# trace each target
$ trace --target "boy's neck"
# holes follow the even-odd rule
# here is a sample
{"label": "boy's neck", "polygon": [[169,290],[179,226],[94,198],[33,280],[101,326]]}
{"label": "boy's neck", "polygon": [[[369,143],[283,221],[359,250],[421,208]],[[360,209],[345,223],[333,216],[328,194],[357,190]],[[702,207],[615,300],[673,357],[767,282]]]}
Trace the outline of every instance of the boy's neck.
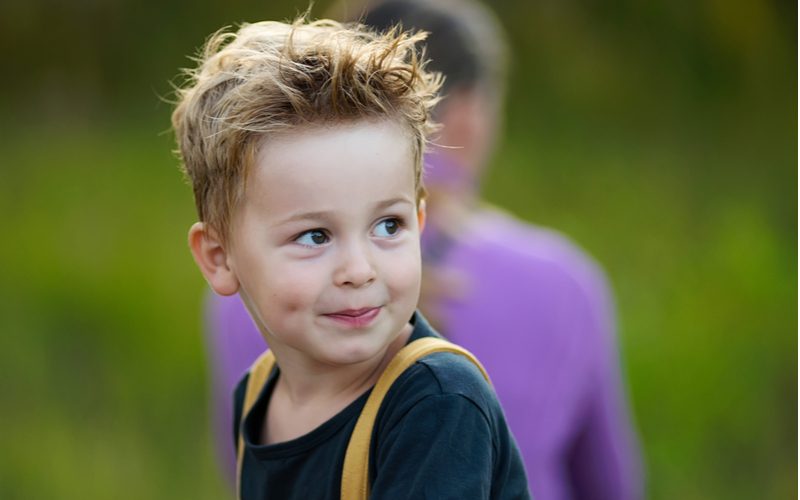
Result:
{"label": "boy's neck", "polygon": [[349,405],[375,384],[392,358],[407,342],[413,330],[412,325],[407,324],[399,335],[387,348],[381,356],[360,364],[326,369],[311,369],[307,363],[299,363],[290,356],[277,354],[281,368],[281,372],[269,402],[263,423],[260,440],[261,444],[273,444],[298,438],[310,432],[337,414]]}

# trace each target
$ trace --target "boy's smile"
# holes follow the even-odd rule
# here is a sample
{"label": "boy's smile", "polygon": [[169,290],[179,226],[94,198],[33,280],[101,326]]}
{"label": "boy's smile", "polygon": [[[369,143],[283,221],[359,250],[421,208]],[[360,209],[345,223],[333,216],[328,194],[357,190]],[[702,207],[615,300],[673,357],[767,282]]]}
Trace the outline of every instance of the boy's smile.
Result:
{"label": "boy's smile", "polygon": [[369,325],[377,316],[382,308],[378,307],[372,308],[364,308],[355,310],[351,309],[326,314],[327,317],[335,321],[354,327],[364,327]]}
{"label": "boy's smile", "polygon": [[411,137],[397,124],[383,120],[303,128],[274,137],[263,144],[248,177],[244,198],[235,215],[226,261],[238,280],[240,293],[264,336],[281,361],[299,363],[308,368],[374,361],[406,329],[418,301],[421,269],[419,239],[422,212],[418,213]]}

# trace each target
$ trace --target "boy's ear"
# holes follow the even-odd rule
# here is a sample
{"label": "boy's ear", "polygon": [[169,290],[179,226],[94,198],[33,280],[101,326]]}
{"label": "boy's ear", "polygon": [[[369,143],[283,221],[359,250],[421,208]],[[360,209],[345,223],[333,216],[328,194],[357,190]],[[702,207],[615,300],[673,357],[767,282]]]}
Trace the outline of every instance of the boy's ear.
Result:
{"label": "boy's ear", "polygon": [[426,203],[424,199],[419,201],[417,213],[419,230],[421,234],[424,229],[425,224],[426,220]]}
{"label": "boy's ear", "polygon": [[238,279],[228,264],[227,254],[216,231],[205,223],[197,222],[191,226],[188,236],[189,245],[195,261],[212,289],[220,295],[232,295],[238,291],[239,285]]}

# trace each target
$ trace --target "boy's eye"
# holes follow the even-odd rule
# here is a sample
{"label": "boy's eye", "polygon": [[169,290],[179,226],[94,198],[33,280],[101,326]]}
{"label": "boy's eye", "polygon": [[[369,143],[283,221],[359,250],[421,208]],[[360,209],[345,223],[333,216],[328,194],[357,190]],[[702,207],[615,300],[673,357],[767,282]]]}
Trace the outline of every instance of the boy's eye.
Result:
{"label": "boy's eye", "polygon": [[328,238],[326,234],[321,230],[315,229],[306,232],[297,237],[295,241],[299,244],[312,247],[321,245],[327,242]]}
{"label": "boy's eye", "polygon": [[382,221],[377,224],[374,232],[376,236],[381,237],[391,237],[397,234],[400,229],[401,225],[399,220],[395,218],[390,218]]}

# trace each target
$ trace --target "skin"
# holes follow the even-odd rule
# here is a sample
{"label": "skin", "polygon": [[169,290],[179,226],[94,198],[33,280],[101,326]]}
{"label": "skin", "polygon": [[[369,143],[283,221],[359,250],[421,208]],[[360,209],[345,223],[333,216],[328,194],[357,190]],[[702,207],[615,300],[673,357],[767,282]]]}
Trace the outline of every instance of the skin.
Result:
{"label": "skin", "polygon": [[224,246],[211,227],[196,222],[189,231],[189,244],[196,261],[213,290],[225,296],[238,292],[277,358],[281,371],[267,410],[262,441],[271,444],[299,437],[329,419],[371,387],[396,352],[405,344],[413,328],[408,322],[418,302],[421,277],[420,232],[424,222],[424,206],[417,203],[411,138],[398,124],[387,120],[302,128],[264,141],[250,173],[242,202],[234,215],[228,244]]}

